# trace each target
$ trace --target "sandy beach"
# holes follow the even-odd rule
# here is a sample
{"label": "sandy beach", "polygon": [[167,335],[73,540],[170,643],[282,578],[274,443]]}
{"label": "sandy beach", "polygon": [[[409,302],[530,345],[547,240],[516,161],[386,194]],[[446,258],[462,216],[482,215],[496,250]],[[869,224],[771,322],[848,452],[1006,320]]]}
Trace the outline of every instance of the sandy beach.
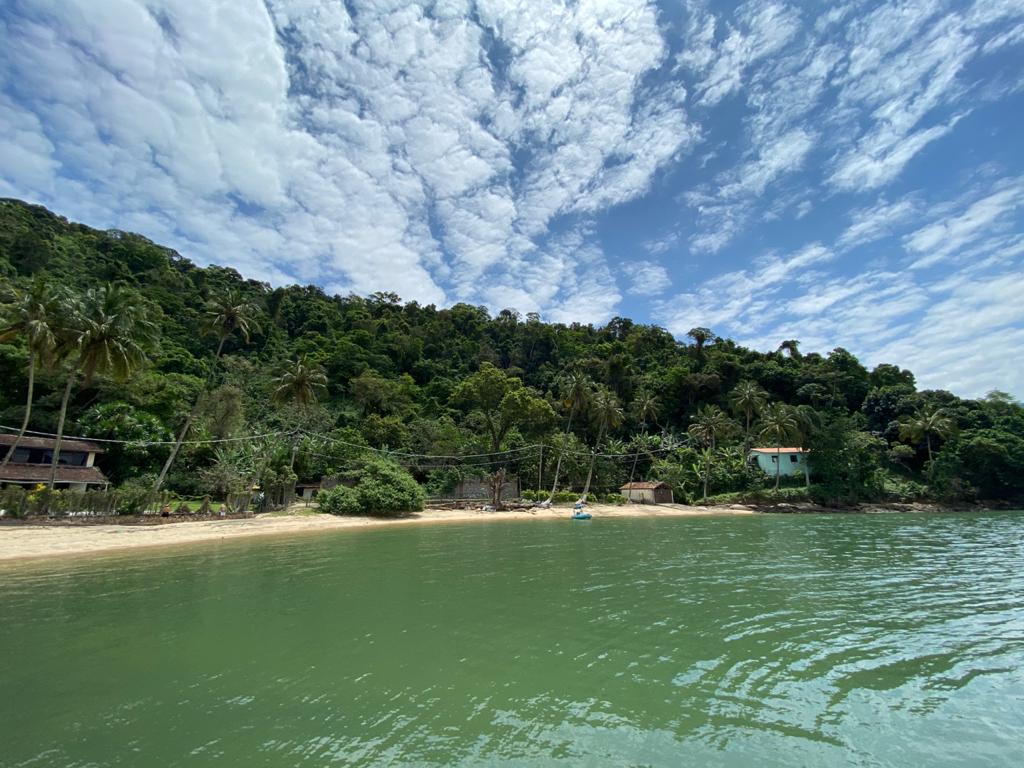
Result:
{"label": "sandy beach", "polygon": [[[330,531],[376,527],[465,522],[473,521],[482,523],[515,520],[568,518],[572,511],[567,506],[549,509],[530,509],[489,512],[474,510],[428,509],[405,518],[387,519],[364,517],[337,517],[329,515],[264,515],[242,520],[208,520],[143,526],[107,524],[83,525],[6,523],[0,526],[0,562],[72,556],[156,547],[177,546],[250,537],[307,534]],[[752,514],[752,510],[738,507],[726,509],[677,505],[641,506],[590,505],[588,509],[596,518],[619,517],[665,517]]]}

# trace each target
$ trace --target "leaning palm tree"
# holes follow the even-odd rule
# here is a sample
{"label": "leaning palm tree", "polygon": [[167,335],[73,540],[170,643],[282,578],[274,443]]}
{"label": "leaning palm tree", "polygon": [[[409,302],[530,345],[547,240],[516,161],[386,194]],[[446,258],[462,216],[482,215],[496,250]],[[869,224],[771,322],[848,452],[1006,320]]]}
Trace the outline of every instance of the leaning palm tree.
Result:
{"label": "leaning palm tree", "polygon": [[918,443],[923,439],[926,443],[930,472],[933,459],[932,438],[937,437],[944,438],[956,430],[956,423],[943,407],[920,411],[912,416],[901,421],[899,431],[900,438]]}
{"label": "leaning palm tree", "polygon": [[159,326],[154,322],[152,309],[136,292],[119,283],[87,290],[81,299],[68,307],[67,319],[58,333],[63,351],[72,362],[62,397],[48,487],[52,491],[55,484],[67,411],[72,389],[80,375],[83,386],[88,386],[97,375],[106,375],[123,381],[147,361],[147,353],[155,344],[159,336]]}
{"label": "leaning palm tree", "polygon": [[696,441],[707,449],[704,456],[703,499],[707,501],[710,472],[713,456],[716,449],[718,440],[725,437],[735,429],[735,425],[722,409],[715,405],[708,405],[699,409],[693,422],[688,429],[688,434]]}
{"label": "leaning palm tree", "polygon": [[592,418],[598,429],[597,437],[591,459],[585,486],[581,498],[585,500],[589,492],[597,454],[601,444],[608,431],[617,427],[622,423],[623,413],[616,395],[603,388],[595,394],[591,403],[591,412]]}
{"label": "leaning palm tree", "polygon": [[202,329],[205,334],[215,336],[218,342],[213,365],[210,370],[204,387],[197,397],[154,484],[154,492],[159,491],[162,486],[199,411],[202,398],[213,382],[213,377],[227,341],[236,331],[247,344],[252,333],[258,331],[259,326],[257,320],[261,310],[239,290],[231,288],[216,294],[206,302],[203,312]]}
{"label": "leaning palm tree", "polygon": [[[569,408],[567,425],[565,431],[566,437],[570,433],[574,416],[578,410],[584,406],[588,401],[591,393],[592,383],[588,377],[579,370],[574,370],[565,375],[561,382],[562,397],[563,405]],[[563,460],[563,453],[559,452],[556,464],[552,489],[548,501],[552,501],[557,490],[559,478]]]}
{"label": "leaning palm tree", "polygon": [[744,447],[749,450],[751,424],[753,417],[760,413],[767,403],[767,393],[754,381],[742,381],[735,387],[730,395],[730,405],[734,413],[745,416]]}
{"label": "leaning palm tree", "polygon": [[781,468],[781,448],[783,443],[798,439],[799,435],[799,422],[792,409],[784,403],[774,403],[765,407],[761,414],[758,424],[758,432],[760,437],[769,441],[777,449],[775,459],[776,467],[775,488],[778,489],[780,480]]}
{"label": "leaning palm tree", "polygon": [[[276,403],[293,402],[303,411],[318,402],[319,394],[325,390],[327,385],[327,376],[324,368],[317,363],[310,363],[304,356],[286,365],[276,379],[272,399]],[[289,469],[293,469],[297,450],[297,444],[293,445]]]}
{"label": "leaning palm tree", "polygon": [[25,412],[21,426],[13,443],[3,459],[1,466],[7,466],[25,435],[30,421],[34,396],[35,373],[38,367],[49,367],[53,361],[58,341],[57,332],[63,308],[68,298],[42,279],[37,279],[24,291],[14,291],[12,299],[4,308],[2,324],[0,331],[0,342],[5,342],[19,336],[24,338],[27,349],[27,368],[28,376]]}

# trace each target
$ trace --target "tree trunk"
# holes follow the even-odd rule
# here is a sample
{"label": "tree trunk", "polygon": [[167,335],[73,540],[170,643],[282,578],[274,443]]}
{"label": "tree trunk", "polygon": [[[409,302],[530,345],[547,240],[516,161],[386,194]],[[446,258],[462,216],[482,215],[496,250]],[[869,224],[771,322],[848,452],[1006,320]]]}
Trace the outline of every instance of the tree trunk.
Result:
{"label": "tree trunk", "polygon": [[[62,400],[54,449],[52,454],[51,471],[48,485],[48,489],[52,492],[54,489],[59,461],[66,415],[71,392],[77,373],[77,368],[69,373]],[[47,512],[49,512],[49,508],[51,501],[48,496],[47,505]]]}
{"label": "tree trunk", "polygon": [[[632,483],[634,479],[635,471],[640,453],[638,450],[634,455],[634,459],[631,470],[629,479],[629,483]],[[642,433],[642,437],[646,438],[646,432]]]}
{"label": "tree trunk", "polygon": [[781,459],[781,453],[780,448],[781,447],[777,446],[776,459],[776,470],[775,489],[778,490],[780,481]]}
{"label": "tree trunk", "polygon": [[506,476],[506,470],[503,466],[491,476],[491,500],[494,510],[497,511],[501,500],[501,495]]}
{"label": "tree trunk", "polygon": [[581,498],[585,502],[589,492],[596,460],[596,455],[604,436],[604,430],[602,429],[599,433],[598,438],[593,451],[586,481]]}
{"label": "tree trunk", "polygon": [[28,389],[25,412],[22,424],[14,442],[6,454],[0,467],[6,467],[13,457],[15,452],[25,435],[30,419],[33,400],[35,365],[35,355],[30,352],[29,356],[28,377]]}
{"label": "tree trunk", "polygon": [[[560,451],[556,463],[555,475],[551,493],[548,500],[549,504],[553,502],[553,498],[557,490],[561,464],[562,464],[563,452]],[[563,433],[567,436],[571,429],[571,425],[576,407],[575,402],[571,408],[565,433]]]}
{"label": "tree trunk", "polygon": [[[170,453],[154,485],[153,492],[159,492],[187,434],[196,416],[203,396],[211,383],[212,376],[207,380],[205,389],[198,396],[180,432],[177,437]],[[226,339],[221,337],[215,356],[215,366],[221,355]]]}

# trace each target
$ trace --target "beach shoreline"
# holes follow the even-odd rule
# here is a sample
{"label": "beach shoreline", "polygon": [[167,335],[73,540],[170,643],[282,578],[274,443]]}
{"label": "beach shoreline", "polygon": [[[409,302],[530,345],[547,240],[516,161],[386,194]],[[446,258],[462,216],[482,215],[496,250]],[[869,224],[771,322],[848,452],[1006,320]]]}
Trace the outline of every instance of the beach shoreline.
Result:
{"label": "beach shoreline", "polygon": [[[471,522],[487,522],[568,519],[572,511],[570,507],[555,507],[547,509],[534,508],[489,512],[478,509],[428,509],[403,518],[341,517],[323,514],[305,515],[263,515],[242,519],[184,521],[156,525],[80,524],[7,521],[0,526],[0,563],[31,561],[156,548],[181,547],[209,542],[220,542],[259,537],[282,536],[414,525]],[[588,505],[588,510],[597,518],[654,518],[753,514],[754,510],[740,506],[723,508],[676,505]]]}

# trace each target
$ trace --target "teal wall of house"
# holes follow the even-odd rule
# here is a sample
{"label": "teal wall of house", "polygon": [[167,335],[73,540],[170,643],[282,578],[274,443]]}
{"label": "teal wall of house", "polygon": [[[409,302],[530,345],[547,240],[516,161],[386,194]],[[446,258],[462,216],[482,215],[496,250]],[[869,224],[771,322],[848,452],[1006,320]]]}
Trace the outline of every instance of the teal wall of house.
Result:
{"label": "teal wall of house", "polygon": [[[781,462],[780,474],[784,476],[788,474],[804,474],[807,460],[806,454],[780,453],[777,457]],[[775,454],[753,452],[752,454],[761,470],[772,477],[776,474]]]}

